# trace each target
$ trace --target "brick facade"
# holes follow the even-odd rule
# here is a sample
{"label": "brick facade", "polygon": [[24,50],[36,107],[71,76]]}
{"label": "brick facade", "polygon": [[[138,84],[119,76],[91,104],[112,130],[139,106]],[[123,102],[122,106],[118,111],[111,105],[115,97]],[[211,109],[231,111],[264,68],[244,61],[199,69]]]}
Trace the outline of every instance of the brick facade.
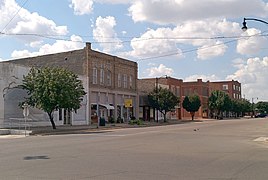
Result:
{"label": "brick facade", "polygon": [[[170,114],[169,118],[174,117],[174,113],[176,114],[175,117],[178,119],[190,119],[191,117],[190,113],[186,111],[186,110],[182,108],[182,103],[185,97],[194,94],[198,95],[201,101],[201,106],[199,110],[195,114],[195,118],[208,118],[209,115],[208,102],[209,97],[212,91],[217,90],[223,91],[229,95],[233,99],[241,99],[241,84],[237,81],[232,80],[232,81],[207,82],[203,82],[201,78],[196,80],[198,81],[184,82],[180,79],[168,77],[169,78],[160,78],[138,79],[138,86],[140,98],[140,102],[144,102],[140,104],[140,117],[146,120],[151,119],[155,119],[155,113],[152,113],[147,101],[144,101],[149,92],[153,91],[156,86],[156,82],[158,82],[158,85],[169,89],[174,94],[180,98],[180,105],[174,109],[176,110]],[[148,116],[149,110],[150,112],[150,116]]]}
{"label": "brick facade", "polygon": [[209,91],[211,95],[211,92],[217,90],[222,91],[229,95],[230,98],[233,99],[240,99],[242,98],[241,93],[241,83],[240,83],[237,81],[231,80],[233,81],[226,81],[212,82],[208,82],[209,84]]}
{"label": "brick facade", "polygon": [[[87,92],[82,103],[83,110],[80,113],[80,122],[75,121],[76,114],[69,114],[72,119],[66,123],[75,124],[89,124],[96,119],[97,114],[107,120],[110,118],[118,119],[119,118],[125,121],[129,120],[130,116],[138,116],[138,109],[137,80],[137,63],[132,61],[92,50],[90,43],[86,43],[86,47],[82,49],[59,53],[19,59],[9,61],[4,63],[14,67],[24,67],[29,69],[32,67],[43,67],[47,66],[54,67],[61,67],[66,68],[78,74],[83,83],[86,92]],[[127,99],[132,101],[131,107],[125,107],[125,100]],[[58,112],[58,117],[63,114]],[[11,70],[9,76],[13,75]],[[99,111],[96,112],[96,105]],[[84,119],[82,123],[81,119]]]}

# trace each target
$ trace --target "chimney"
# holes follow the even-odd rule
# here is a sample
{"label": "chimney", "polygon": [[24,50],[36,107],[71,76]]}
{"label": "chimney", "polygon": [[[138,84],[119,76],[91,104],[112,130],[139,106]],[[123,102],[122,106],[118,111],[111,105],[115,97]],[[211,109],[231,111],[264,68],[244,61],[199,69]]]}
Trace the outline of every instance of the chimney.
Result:
{"label": "chimney", "polygon": [[86,47],[87,49],[91,49],[91,43],[90,42],[86,42]]}

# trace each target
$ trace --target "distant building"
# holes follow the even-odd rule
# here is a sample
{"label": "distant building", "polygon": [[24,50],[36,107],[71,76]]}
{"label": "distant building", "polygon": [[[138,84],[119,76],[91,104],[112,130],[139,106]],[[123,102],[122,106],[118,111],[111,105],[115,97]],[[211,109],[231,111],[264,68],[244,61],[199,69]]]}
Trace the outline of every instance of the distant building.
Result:
{"label": "distant building", "polygon": [[[157,119],[160,120],[164,118],[161,113],[157,112],[152,108],[149,106],[148,99],[148,94],[154,90],[154,88],[159,87],[165,88],[170,90],[175,95],[179,97],[181,97],[181,93],[182,81],[183,80],[170,77],[166,76],[168,77],[152,78],[140,79],[138,80],[139,98],[140,96],[139,103],[140,101],[139,118],[146,120],[153,120]],[[173,111],[170,112],[167,116],[167,118],[172,119],[181,119],[181,115],[180,104],[179,105],[175,107]]]}
{"label": "distant building", "polygon": [[[13,60],[0,63],[0,127],[9,126],[20,123],[19,120],[23,118],[22,111],[18,106],[18,103],[22,101],[26,95],[25,91],[15,88],[14,87],[22,83],[23,75],[26,75],[31,67],[44,67],[46,66],[67,68],[77,74],[82,81],[87,94],[85,96],[80,108],[77,113],[72,112],[62,109],[54,113],[55,121],[57,125],[70,124],[76,125],[81,124],[90,124],[93,122],[97,122],[97,114],[107,120],[112,118],[116,120],[121,119],[124,121],[128,121],[131,116],[138,116],[138,109],[139,105],[137,91],[137,63],[121,58],[92,50],[90,43],[87,43],[85,48],[72,51],[26,58]],[[50,125],[47,115],[42,111],[32,108],[31,107],[30,112],[31,125]],[[97,109],[99,109],[99,113],[96,113]]]}
{"label": "distant building", "polygon": [[210,82],[208,80],[209,87],[209,91],[211,95],[211,92],[217,90],[222,91],[229,95],[230,98],[233,99],[241,99],[241,83],[240,83],[237,81],[231,80],[233,81],[226,81]]}
{"label": "distant building", "polygon": [[158,113],[153,109],[149,105],[147,98],[148,94],[157,86],[169,89],[173,93],[180,98],[180,103],[174,110],[169,113],[167,117],[170,119],[187,119],[192,117],[189,112],[182,108],[182,103],[185,97],[194,94],[198,95],[201,101],[201,106],[199,110],[195,114],[195,118],[208,118],[209,116],[208,100],[210,95],[212,91],[217,90],[223,91],[229,95],[231,99],[241,99],[241,84],[237,81],[226,81],[210,82],[208,81],[203,83],[202,79],[197,79],[197,81],[183,82],[183,80],[170,77],[165,78],[161,77],[162,78],[156,78],[138,79],[138,87],[139,91],[140,101],[139,117],[145,120],[163,119],[160,113]]}
{"label": "distant building", "polygon": [[[198,95],[201,101],[201,106],[197,112],[195,113],[195,117],[198,118],[208,118],[208,107],[209,89],[209,85],[207,82],[203,82],[202,79],[197,79],[197,81],[185,82],[183,82],[182,87],[182,95],[181,99],[182,103],[185,97],[186,96],[192,95],[194,94]],[[181,110],[182,116],[182,117],[186,118],[184,117],[190,118],[191,116],[189,112],[182,108]]]}

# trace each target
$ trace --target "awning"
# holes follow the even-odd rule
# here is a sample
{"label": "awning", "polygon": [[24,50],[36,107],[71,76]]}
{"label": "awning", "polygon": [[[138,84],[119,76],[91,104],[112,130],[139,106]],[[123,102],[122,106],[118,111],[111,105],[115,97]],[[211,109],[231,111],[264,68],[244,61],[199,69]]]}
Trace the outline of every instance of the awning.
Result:
{"label": "awning", "polygon": [[100,104],[98,105],[103,106],[110,110],[110,109],[114,109],[114,106],[113,106],[109,104]]}
{"label": "awning", "polygon": [[[114,106],[109,104],[105,104],[99,103],[99,107],[100,106],[104,107],[109,110],[113,110],[114,108]],[[97,105],[97,103],[90,103],[93,105]]]}

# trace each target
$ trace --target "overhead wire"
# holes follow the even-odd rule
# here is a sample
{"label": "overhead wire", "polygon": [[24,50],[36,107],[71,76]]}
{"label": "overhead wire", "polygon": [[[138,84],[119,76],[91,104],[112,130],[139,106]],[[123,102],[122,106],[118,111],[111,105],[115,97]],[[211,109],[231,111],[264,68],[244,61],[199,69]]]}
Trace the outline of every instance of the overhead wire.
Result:
{"label": "overhead wire", "polygon": [[25,5],[27,4],[28,0],[25,0],[23,4],[22,5],[14,15],[4,27],[0,32],[0,34],[5,34],[3,32],[7,27],[13,20],[18,14]]}
{"label": "overhead wire", "polygon": [[192,52],[199,50],[202,50],[214,47],[221,46],[221,45],[233,43],[239,40],[244,38],[248,38],[256,36],[268,36],[268,34],[263,34],[268,31],[267,29],[266,31],[260,32],[262,33],[257,33],[252,35],[242,36],[236,36],[237,38],[233,40],[231,40],[224,42],[208,46],[195,48],[187,50],[183,50],[178,52],[178,50],[174,53],[170,53],[157,56],[150,57],[144,58],[140,58],[136,61],[139,61],[137,62],[142,61],[154,59],[166,57],[177,55],[181,55]]}
{"label": "overhead wire", "polygon": [[[157,40],[214,40],[229,39],[233,39],[228,41],[208,46],[189,49],[183,50],[178,52],[178,49],[171,52],[170,53],[168,52],[162,55],[155,56],[143,58],[138,58],[137,61],[141,61],[160,58],[165,57],[177,55],[184,54],[192,52],[199,50],[207,49],[213,47],[220,46],[226,44],[232,43],[238,41],[239,39],[248,38],[256,36],[268,36],[266,33],[268,30],[258,33],[252,35],[232,36],[225,36],[205,37],[153,37],[134,39],[136,37],[127,37],[130,38],[134,38],[130,40],[120,41],[91,41],[91,44],[105,44],[122,43],[126,43],[142,41]],[[50,39],[55,40],[60,40],[73,42],[82,43],[86,43],[86,41],[68,39],[66,38],[59,38],[62,37],[68,37],[70,36],[54,35],[50,35],[31,33],[6,33],[0,32],[0,35],[17,36],[34,36],[42,38]],[[119,37],[105,37],[97,36],[105,39],[107,38],[114,39]],[[86,36],[89,37],[95,37],[93,36]]]}

